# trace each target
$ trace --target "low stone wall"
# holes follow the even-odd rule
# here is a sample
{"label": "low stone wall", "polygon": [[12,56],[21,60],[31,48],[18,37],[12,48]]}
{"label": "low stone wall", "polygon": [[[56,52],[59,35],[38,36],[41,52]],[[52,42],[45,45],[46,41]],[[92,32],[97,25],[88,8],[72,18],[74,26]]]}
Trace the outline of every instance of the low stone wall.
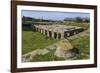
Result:
{"label": "low stone wall", "polygon": [[[59,29],[58,30],[55,30],[56,28],[53,27],[54,28],[54,30],[52,30],[47,27],[50,27],[50,25],[33,25],[33,27],[35,31],[42,33],[42,34],[46,35],[47,37],[57,38],[57,39],[62,39],[66,37],[71,36],[77,34],[83,31],[84,30],[83,28],[80,28],[78,27],[76,29],[73,28],[73,29],[72,28],[69,28],[65,30],[65,29],[62,29],[62,30]],[[59,27],[61,27],[59,26]],[[53,26],[53,25],[52,25]],[[52,28],[52,27],[51,28]]]}

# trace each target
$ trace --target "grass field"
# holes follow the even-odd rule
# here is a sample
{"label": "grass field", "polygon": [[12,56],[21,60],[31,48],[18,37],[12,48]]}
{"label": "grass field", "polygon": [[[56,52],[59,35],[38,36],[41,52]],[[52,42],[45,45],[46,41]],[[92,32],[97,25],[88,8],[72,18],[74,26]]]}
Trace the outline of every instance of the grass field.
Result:
{"label": "grass field", "polygon": [[[77,26],[82,27],[86,30],[82,32],[84,33],[80,33],[76,35],[68,37],[65,39],[69,40],[72,45],[79,50],[79,54],[73,58],[70,59],[73,60],[71,59],[75,60],[84,59],[89,59],[89,55],[90,51],[89,53],[90,49],[90,44],[89,46],[90,42],[90,38],[89,33],[90,35],[89,30],[89,23],[77,23],[73,22],[75,23],[71,22],[72,23],[66,22],[39,22],[37,23],[41,23],[45,24],[43,23],[54,24],[63,24],[69,26]],[[48,46],[53,44],[54,43],[58,42],[60,40],[56,39],[55,39],[47,37],[39,32],[29,31],[23,31],[22,38],[23,45],[22,46],[22,54],[25,54],[34,50],[39,49],[43,49]],[[55,56],[53,51],[50,52],[44,55],[39,55],[35,56],[33,60],[31,61],[47,61],[60,60],[64,60],[63,58],[59,58]]]}
{"label": "grass field", "polygon": [[38,32],[28,31],[22,31],[22,42],[23,42],[22,46],[23,50],[22,48],[22,54],[24,54],[32,51],[36,49],[42,49],[49,45],[50,45],[57,42],[59,40],[47,37],[46,39],[46,36]]}
{"label": "grass field", "polygon": [[[86,30],[86,32],[81,33],[77,35],[75,35],[71,37],[67,38],[75,48],[79,49],[79,54],[73,59],[89,59],[89,57],[90,51],[89,53],[90,49],[90,44],[89,46],[90,42],[89,30]],[[78,37],[75,37],[76,36]]]}
{"label": "grass field", "polygon": [[[76,35],[74,35],[78,37],[71,36],[73,37],[69,37],[67,38],[73,46],[79,50],[79,54],[78,54],[74,57],[68,59],[73,60],[78,60],[89,59],[89,57],[90,51],[89,53],[90,49],[90,45],[89,47],[90,39],[89,41],[90,36],[89,38],[89,32],[86,32],[84,33],[85,37],[80,35],[84,34],[82,33]],[[38,55],[34,57],[32,61],[35,61],[33,62],[38,61],[57,61],[64,60],[64,58],[60,58],[55,56],[54,53],[54,51],[49,52],[48,54],[42,55]],[[71,38],[71,39],[70,40],[70,38]]]}
{"label": "grass field", "polygon": [[84,23],[74,22],[62,21],[49,22],[39,22],[27,21],[26,23],[32,24],[36,23],[34,24],[39,24],[37,23],[45,25],[43,24],[58,24],[70,26],[77,26],[85,28],[83,29],[88,29],[89,27],[89,23]]}

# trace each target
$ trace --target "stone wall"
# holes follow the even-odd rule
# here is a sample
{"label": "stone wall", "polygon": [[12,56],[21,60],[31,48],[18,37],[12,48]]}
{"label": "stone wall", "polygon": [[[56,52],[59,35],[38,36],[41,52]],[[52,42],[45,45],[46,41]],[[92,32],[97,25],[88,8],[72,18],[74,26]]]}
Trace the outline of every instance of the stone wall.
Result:
{"label": "stone wall", "polygon": [[[66,25],[66,30],[64,25],[64,28],[62,27],[62,29],[60,29],[60,25],[58,26],[57,27],[54,25],[54,28],[53,25],[50,26],[50,25],[33,25],[34,28],[35,28],[35,31],[39,32],[47,36],[47,37],[57,38],[57,39],[62,39],[69,36],[71,36],[77,34],[83,31],[83,28],[80,27],[77,27],[75,26],[75,28],[72,28],[74,26],[70,27],[69,26],[67,27]],[[52,30],[50,28],[53,28]],[[69,27],[69,28],[68,27]],[[57,29],[58,28],[58,29]]]}

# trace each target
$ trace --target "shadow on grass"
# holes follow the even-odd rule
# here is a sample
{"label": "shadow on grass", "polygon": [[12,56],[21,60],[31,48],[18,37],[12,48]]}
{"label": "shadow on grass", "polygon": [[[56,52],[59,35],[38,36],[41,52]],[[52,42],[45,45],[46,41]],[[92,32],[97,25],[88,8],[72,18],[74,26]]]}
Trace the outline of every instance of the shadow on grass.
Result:
{"label": "shadow on grass", "polygon": [[80,53],[78,48],[75,48],[75,47],[69,51],[73,52],[71,53],[79,54]]}
{"label": "shadow on grass", "polygon": [[33,31],[33,27],[32,24],[22,24],[22,30],[25,31]]}

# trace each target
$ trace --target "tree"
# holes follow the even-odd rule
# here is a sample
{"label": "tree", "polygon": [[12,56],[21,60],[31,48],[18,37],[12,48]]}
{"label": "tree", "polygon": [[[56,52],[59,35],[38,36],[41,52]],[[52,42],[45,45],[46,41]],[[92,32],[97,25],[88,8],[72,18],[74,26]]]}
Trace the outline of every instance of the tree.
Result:
{"label": "tree", "polygon": [[75,21],[76,19],[76,22],[82,22],[82,18],[80,17],[76,17]]}
{"label": "tree", "polygon": [[65,18],[64,21],[74,21],[74,19],[72,18]]}

